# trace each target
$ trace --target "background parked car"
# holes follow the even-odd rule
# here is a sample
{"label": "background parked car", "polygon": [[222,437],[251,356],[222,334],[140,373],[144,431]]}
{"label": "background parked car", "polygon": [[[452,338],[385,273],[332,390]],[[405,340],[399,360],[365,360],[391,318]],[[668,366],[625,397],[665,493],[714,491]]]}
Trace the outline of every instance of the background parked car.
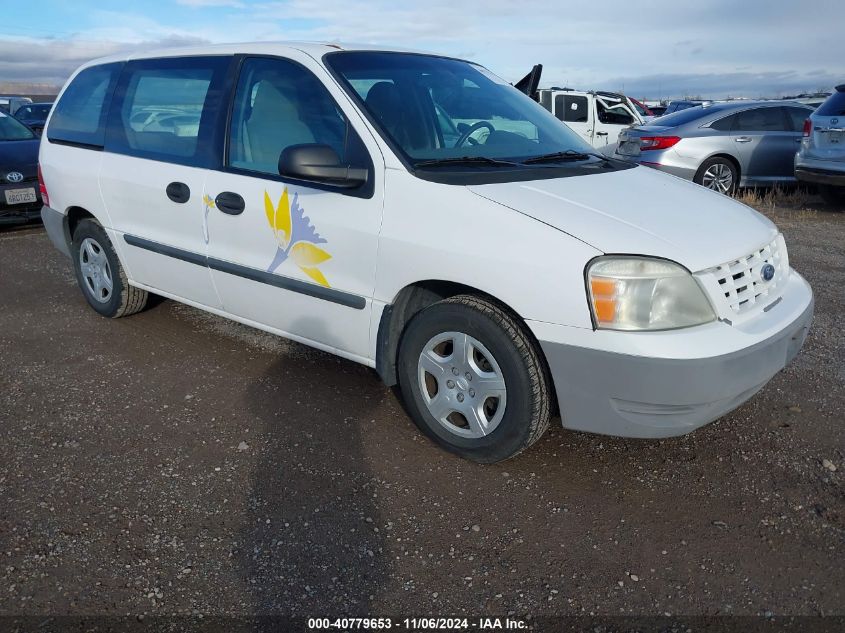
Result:
{"label": "background parked car", "polygon": [[674,100],[669,103],[663,113],[665,115],[690,108],[710,103],[709,101],[699,100]]}
{"label": "background parked car", "polygon": [[22,106],[14,113],[14,117],[29,127],[39,135],[41,134],[53,104],[51,103],[35,103]]}
{"label": "background parked car", "polygon": [[793,170],[793,158],[801,140],[803,126],[812,109],[801,104],[778,101],[740,101],[692,107],[654,120],[650,124],[621,130],[616,155],[690,180],[722,193],[732,193],[737,186],[764,186],[795,181]]}
{"label": "background parked car", "polygon": [[629,97],[628,96],[628,100],[640,116],[644,122],[648,122],[656,116],[652,110],[647,106],[643,103],[633,98]]}
{"label": "background parked car", "polygon": [[804,122],[802,141],[798,152],[795,157],[795,175],[798,180],[817,184],[819,192],[825,200],[831,204],[845,206],[845,84],[841,84]]}
{"label": "background parked car", "polygon": [[37,178],[39,139],[32,131],[13,117],[0,111],[0,225],[19,224],[40,217],[41,200]]}
{"label": "background parked car", "polygon": [[655,118],[662,116],[666,113],[667,106],[661,105],[654,106],[648,106]]}
{"label": "background parked car", "polygon": [[629,102],[627,97],[616,93],[593,91],[577,91],[567,88],[550,88],[537,91],[537,100],[543,106],[595,148],[602,149],[612,145],[607,151],[612,152],[614,143],[621,129],[627,126],[641,124],[643,120]]}
{"label": "background parked car", "polygon": [[32,103],[32,99],[28,97],[18,96],[0,96],[0,112],[5,112],[3,113],[14,115],[19,108],[25,105]]}

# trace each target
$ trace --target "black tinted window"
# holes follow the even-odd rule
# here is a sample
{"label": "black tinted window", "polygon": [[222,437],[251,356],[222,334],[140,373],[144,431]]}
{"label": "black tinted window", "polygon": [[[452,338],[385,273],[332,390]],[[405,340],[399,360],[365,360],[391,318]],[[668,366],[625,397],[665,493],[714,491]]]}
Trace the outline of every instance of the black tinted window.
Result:
{"label": "black tinted window", "polygon": [[736,120],[736,115],[731,115],[717,120],[711,123],[709,127],[716,130],[723,131],[730,131],[732,127]]}
{"label": "black tinted window", "polygon": [[211,127],[219,114],[222,79],[230,61],[229,57],[186,57],[130,62],[126,66],[117,91],[114,111],[110,117],[107,150],[148,158],[193,165],[207,164],[213,149],[201,143],[203,129]]}
{"label": "black tinted window", "polygon": [[610,103],[606,107],[603,101],[596,99],[597,117],[601,123],[610,124],[629,125],[635,122],[634,118],[630,112],[621,104]]}
{"label": "black tinted window", "polygon": [[555,95],[555,112],[558,119],[567,122],[588,122],[588,101],[586,97],[574,95]]}
{"label": "black tinted window", "polygon": [[734,131],[786,131],[786,123],[780,107],[763,107],[748,110],[738,113],[735,126],[733,128]]}
{"label": "black tinted window", "polygon": [[805,120],[812,114],[812,110],[806,108],[788,107],[786,108],[792,131],[798,132],[802,131]]}
{"label": "black tinted window", "polygon": [[822,116],[845,116],[845,92],[837,91],[827,98],[818,108],[815,113]]}
{"label": "black tinted window", "polygon": [[104,143],[105,127],[105,118],[108,108],[107,106],[121,68],[122,64],[109,64],[85,69],[78,74],[64,92],[55,107],[55,111],[51,119],[47,134],[49,141],[62,141],[102,147]]}

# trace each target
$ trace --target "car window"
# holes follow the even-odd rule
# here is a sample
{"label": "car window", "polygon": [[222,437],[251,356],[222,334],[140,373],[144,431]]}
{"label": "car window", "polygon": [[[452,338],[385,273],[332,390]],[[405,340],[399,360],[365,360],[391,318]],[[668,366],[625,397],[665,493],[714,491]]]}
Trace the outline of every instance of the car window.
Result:
{"label": "car window", "polygon": [[[413,164],[433,160],[470,157],[519,159],[572,149],[578,152],[590,151],[590,147],[546,109],[484,68],[468,62],[423,54],[351,51],[327,54],[324,59],[383,135],[401,155]],[[453,127],[462,133],[454,139],[449,133]]]}
{"label": "car window", "polygon": [[737,117],[736,113],[722,118],[712,122],[709,126],[712,129],[723,131],[730,131],[735,123]]}
{"label": "car window", "polygon": [[805,120],[812,114],[812,110],[806,108],[790,107],[785,107],[791,127],[791,130],[795,132],[802,132]]}
{"label": "car window", "polygon": [[575,122],[579,123],[588,121],[588,100],[585,96],[575,95],[555,95],[555,114],[557,118],[565,122]]}
{"label": "car window", "polygon": [[100,147],[104,145],[106,106],[116,83],[122,64],[109,64],[87,68],[80,72],[67,87],[55,107],[55,111],[51,119],[47,135],[50,141],[68,142]]}
{"label": "car window", "polygon": [[843,92],[838,90],[832,94],[819,106],[815,113],[816,114],[822,116],[845,116],[845,92]]}
{"label": "car window", "polygon": [[733,130],[737,132],[780,131],[786,131],[786,123],[780,107],[761,107],[743,111],[738,113]]}
{"label": "car window", "polygon": [[212,149],[200,142],[202,128],[210,128],[218,114],[219,87],[231,58],[211,56],[139,60],[127,64],[116,92],[116,110],[110,118],[106,150],[147,158],[191,165],[207,164]]}
{"label": "car window", "polygon": [[242,68],[238,83],[233,114],[229,132],[229,166],[277,175],[280,154],[288,147],[301,144],[319,144],[331,146],[344,161],[347,121],[323,84],[309,71],[295,62],[277,59],[256,58],[246,60]]}
{"label": "car window", "polygon": [[25,106],[18,109],[15,114],[15,117],[19,119],[27,118],[31,114],[32,108],[29,106]]}
{"label": "car window", "polygon": [[621,104],[610,104],[606,105],[601,99],[596,99],[597,119],[602,123],[608,124],[629,125],[635,122],[633,115]]}
{"label": "car window", "polygon": [[26,140],[36,138],[32,131],[13,117],[0,111],[0,141],[5,141]]}

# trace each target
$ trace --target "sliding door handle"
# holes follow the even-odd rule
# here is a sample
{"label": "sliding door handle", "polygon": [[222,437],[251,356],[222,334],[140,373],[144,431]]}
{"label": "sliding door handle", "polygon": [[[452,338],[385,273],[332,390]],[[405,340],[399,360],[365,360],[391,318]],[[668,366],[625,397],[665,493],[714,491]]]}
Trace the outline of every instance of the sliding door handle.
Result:
{"label": "sliding door handle", "polygon": [[185,183],[179,182],[172,182],[166,186],[166,196],[172,201],[179,204],[186,203],[190,198],[190,188]]}
{"label": "sliding door handle", "polygon": [[222,212],[231,215],[240,215],[245,209],[245,201],[239,194],[232,192],[221,192],[215,199],[215,206]]}

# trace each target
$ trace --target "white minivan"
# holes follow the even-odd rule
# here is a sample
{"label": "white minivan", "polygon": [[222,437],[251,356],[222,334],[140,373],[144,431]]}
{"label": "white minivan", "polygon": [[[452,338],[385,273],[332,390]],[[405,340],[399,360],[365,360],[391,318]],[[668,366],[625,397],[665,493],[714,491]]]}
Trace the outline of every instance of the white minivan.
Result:
{"label": "white minivan", "polygon": [[784,238],[769,220],[738,202],[660,172],[600,155],[541,106],[480,65],[444,56],[334,45],[254,43],[151,52],[90,62],[76,72],[62,91],[46,127],[39,156],[44,223],[55,246],[71,258],[83,295],[94,310],[110,318],[143,310],[149,292],[168,297],[373,367],[387,385],[399,384],[409,414],[425,435],[454,452],[482,463],[508,459],[538,440],[556,414],[566,429],[649,439],[684,434],[723,415],[750,398],[796,355],[806,336],[814,308],[810,286],[789,264]]}

